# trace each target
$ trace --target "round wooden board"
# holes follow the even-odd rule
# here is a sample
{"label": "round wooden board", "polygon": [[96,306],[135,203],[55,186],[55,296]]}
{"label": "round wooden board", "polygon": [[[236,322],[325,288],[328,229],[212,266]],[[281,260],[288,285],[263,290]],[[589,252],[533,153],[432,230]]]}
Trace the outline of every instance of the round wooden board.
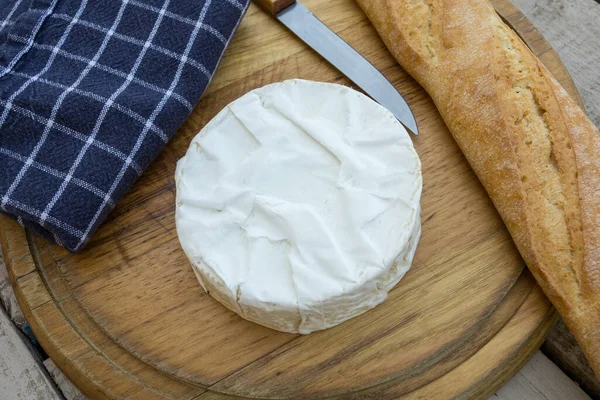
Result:
{"label": "round wooden board", "polygon": [[[452,139],[430,98],[391,57],[362,12],[352,0],[305,0],[305,4],[387,76],[408,101],[418,120],[421,135],[413,140],[423,164],[424,187],[422,201],[423,232],[412,269],[381,306],[334,328],[305,336],[280,333],[243,320],[216,302],[201,289],[178,243],[174,222],[174,166],[198,130],[229,102],[256,87],[294,77],[354,85],[267,14],[252,5],[204,97],[179,133],[120,203],[83,252],[74,255],[35,236],[7,218],[1,219],[0,236],[9,272],[20,303],[38,340],[54,361],[83,392],[93,398],[159,399],[302,398],[474,398],[488,395],[515,373],[538,347],[555,321],[555,312],[526,269],[494,207]],[[506,0],[493,0],[494,5],[575,98],[580,98],[560,59],[534,27]]]}

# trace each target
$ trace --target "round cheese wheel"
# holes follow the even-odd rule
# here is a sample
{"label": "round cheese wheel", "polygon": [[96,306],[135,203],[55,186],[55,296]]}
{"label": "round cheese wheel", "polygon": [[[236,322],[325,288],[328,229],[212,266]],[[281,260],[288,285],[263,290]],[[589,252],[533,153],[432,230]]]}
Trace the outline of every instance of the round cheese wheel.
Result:
{"label": "round cheese wheel", "polygon": [[277,330],[304,334],[330,327],[363,313],[381,303],[410,267],[420,234],[420,198],[422,186],[420,162],[406,130],[389,111],[364,95],[345,86],[301,80],[290,80],[253,90],[227,106],[198,133],[176,168],[176,223],[179,240],[202,286],[218,301],[244,318]]}

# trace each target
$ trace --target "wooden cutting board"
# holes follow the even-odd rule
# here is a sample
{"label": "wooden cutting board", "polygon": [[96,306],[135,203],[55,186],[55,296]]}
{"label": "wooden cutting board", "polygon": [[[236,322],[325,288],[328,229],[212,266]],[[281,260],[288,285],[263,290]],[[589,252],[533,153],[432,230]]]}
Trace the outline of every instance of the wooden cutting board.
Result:
{"label": "wooden cutting board", "polygon": [[[74,255],[34,235],[7,218],[3,218],[0,233],[5,258],[20,304],[38,340],[54,361],[81,390],[93,398],[173,399],[292,398],[344,398],[361,399],[482,397],[488,395],[517,371],[539,346],[556,319],[555,312],[526,269],[494,207],[452,139],[430,98],[391,57],[354,0],[305,0],[307,6],[387,76],[408,101],[417,118],[421,135],[413,139],[422,161],[424,186],[422,200],[423,232],[412,269],[381,306],[334,328],[305,336],[277,332],[246,321],[233,314],[203,292],[179,246],[174,225],[175,186],[173,176],[176,161],[184,154],[193,135],[228,103],[256,87],[294,77],[352,85],[350,81],[268,15],[252,4],[204,97],[179,133],[120,203],[83,252]],[[534,27],[506,0],[493,0],[494,5],[574,97],[580,98],[560,59]]]}

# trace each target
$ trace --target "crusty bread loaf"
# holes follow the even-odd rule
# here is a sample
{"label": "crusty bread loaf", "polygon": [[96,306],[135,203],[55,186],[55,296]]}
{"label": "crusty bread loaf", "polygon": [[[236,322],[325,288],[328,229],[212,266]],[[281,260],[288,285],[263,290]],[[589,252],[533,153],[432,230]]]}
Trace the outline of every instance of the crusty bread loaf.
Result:
{"label": "crusty bread loaf", "polygon": [[490,4],[484,0],[358,0],[394,57],[429,93],[458,144],[491,197],[529,268],[578,340],[596,373],[600,377],[600,132],[514,32],[504,24]]}

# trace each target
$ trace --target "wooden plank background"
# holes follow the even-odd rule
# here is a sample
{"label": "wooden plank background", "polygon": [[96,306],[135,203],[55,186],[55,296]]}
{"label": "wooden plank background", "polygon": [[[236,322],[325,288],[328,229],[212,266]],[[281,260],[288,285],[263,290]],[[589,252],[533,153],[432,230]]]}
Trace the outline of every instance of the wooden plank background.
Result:
{"label": "wooden plank background", "polygon": [[[597,70],[600,63],[600,25],[600,4],[592,0],[512,0],[542,33],[557,51],[570,72],[580,92],[589,115],[596,125],[600,127],[600,75]],[[0,256],[0,302],[4,308],[0,312],[0,400],[12,398],[31,399],[58,399],[62,396],[48,377],[47,371],[31,352],[10,318],[20,326],[25,323],[6,277],[6,271]],[[505,400],[511,399],[584,399],[588,397],[550,361],[539,351],[517,375],[495,394],[493,398]],[[587,364],[581,352],[563,323],[559,323],[541,349],[588,393],[594,398],[600,398],[600,383]],[[64,395],[71,400],[84,398],[73,388],[51,361],[46,361],[47,368],[56,382],[64,389]]]}
{"label": "wooden plank background", "polygon": [[47,400],[60,399],[60,395],[45,369],[41,365],[41,360],[34,357],[21,333],[9,318],[4,308],[0,306],[0,399]]}

